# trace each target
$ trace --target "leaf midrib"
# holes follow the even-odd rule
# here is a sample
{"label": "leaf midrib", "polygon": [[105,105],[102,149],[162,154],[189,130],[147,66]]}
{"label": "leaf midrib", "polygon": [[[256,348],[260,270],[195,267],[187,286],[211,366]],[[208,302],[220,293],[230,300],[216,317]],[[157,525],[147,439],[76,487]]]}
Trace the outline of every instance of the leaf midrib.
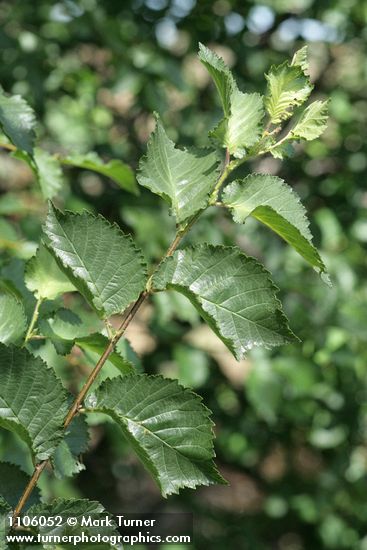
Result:
{"label": "leaf midrib", "polygon": [[[101,407],[96,407],[98,408],[86,409],[89,412],[100,412],[105,414],[109,414],[113,417],[116,416],[123,421],[127,429],[128,429],[127,423],[130,422],[136,425],[145,430],[162,444],[173,452],[178,454],[188,461],[197,462],[205,462],[209,459],[203,459],[201,460],[196,458],[188,457],[180,451],[178,447],[174,447],[170,445],[170,444],[153,432],[143,424],[144,421],[139,422],[138,420],[130,418],[113,409]],[[139,444],[145,452],[147,452],[141,444],[138,439],[131,434],[134,438]],[[200,447],[200,445],[191,446],[193,445],[187,445],[185,446]],[[187,427],[195,430],[197,429],[194,427]],[[174,410],[172,411],[168,411],[173,413],[177,411]],[[204,446],[200,448],[206,450]],[[150,462],[151,460],[150,456],[149,458]],[[159,477],[159,471],[158,474]]]}
{"label": "leaf midrib", "polygon": [[[83,267],[86,271],[87,272],[90,279],[90,284],[91,282],[94,287],[94,288],[97,292],[98,295],[100,293],[99,292],[95,282],[94,281],[89,270],[87,269],[85,264],[82,260],[74,246],[72,242],[61,225],[55,214],[55,218],[59,227],[64,235],[64,237],[70,244],[74,254],[78,259],[80,263],[80,267]],[[65,266],[67,267],[71,269],[70,266]],[[62,261],[61,257],[60,260]]]}
{"label": "leaf midrib", "polygon": [[[242,316],[238,313],[234,311],[229,310],[229,309],[206,298],[203,298],[199,297],[199,298],[201,302],[205,301],[225,311],[230,314],[246,320],[250,323],[254,324],[255,326],[259,326],[263,328],[265,330],[273,334],[279,335],[280,334],[276,332],[263,325],[262,324],[252,320],[247,317]],[[245,308],[243,309],[245,310],[251,307],[254,307],[260,305],[269,305],[269,302],[263,302],[261,303],[252,304],[252,305]],[[239,341],[241,340],[240,338]]]}

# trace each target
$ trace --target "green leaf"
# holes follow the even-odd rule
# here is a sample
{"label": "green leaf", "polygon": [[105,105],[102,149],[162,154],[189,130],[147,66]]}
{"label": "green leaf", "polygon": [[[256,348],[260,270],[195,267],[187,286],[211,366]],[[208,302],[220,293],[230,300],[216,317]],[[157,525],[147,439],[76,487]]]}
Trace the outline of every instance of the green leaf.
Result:
{"label": "green leaf", "polygon": [[224,147],[228,148],[229,152],[238,158],[242,158],[246,154],[246,149],[255,144],[260,138],[262,130],[262,120],[264,116],[263,97],[256,93],[250,94],[245,94],[235,89],[231,96],[230,105],[230,116],[222,120],[217,128],[210,134],[221,142]]}
{"label": "green leaf", "polygon": [[106,219],[101,216],[95,216],[87,212],[80,214],[67,213],[63,214],[50,204],[49,213],[45,223],[44,230],[50,241],[50,247],[65,269],[66,273],[76,287],[84,296],[101,317],[107,317],[113,314],[122,312],[131,303],[136,300],[144,288],[146,280],[146,270],[141,253],[135,246],[130,236],[124,235],[118,226],[109,224]]}
{"label": "green leaf", "polygon": [[0,250],[6,251],[9,255],[16,256],[20,258],[27,259],[31,257],[34,253],[37,246],[34,242],[30,240],[28,241],[23,238],[20,238],[18,233],[13,225],[4,218],[0,218]]}
{"label": "green leaf", "polygon": [[214,456],[213,443],[212,423],[209,417],[210,412],[201,402],[199,396],[179,385],[177,381],[166,379],[160,376],[152,376],[135,374],[112,380],[107,380],[97,389],[96,393],[88,398],[86,405],[91,411],[107,413],[116,421],[146,467],[160,487],[163,497],[178,492],[180,488],[188,487],[194,488],[198,485],[224,483],[212,460]]}
{"label": "green leaf", "polygon": [[34,357],[24,348],[8,347],[0,343],[0,426],[16,433],[28,444],[35,458],[39,461],[49,459],[62,437],[62,425],[67,412],[67,400],[66,393],[60,381],[52,370],[39,358]]}
{"label": "green leaf", "polygon": [[85,469],[85,467],[79,460],[80,455],[84,453],[88,449],[89,441],[89,435],[88,426],[84,415],[79,415],[72,420],[72,422],[67,429],[63,439],[59,444],[52,457],[52,463],[56,477],[60,479],[67,477],[71,477],[76,474]]}
{"label": "green leaf", "polygon": [[62,355],[65,355],[71,352],[75,339],[82,336],[87,332],[80,318],[73,311],[63,308],[61,308],[54,313],[46,318],[41,319],[39,325],[41,334],[47,337],[53,344],[57,352]]}
{"label": "green leaf", "polygon": [[198,57],[211,75],[216,86],[221,100],[225,116],[230,116],[231,98],[232,91],[237,87],[231,72],[221,57],[220,57],[214,52],[199,42],[199,52]]}
{"label": "green leaf", "polygon": [[208,153],[204,151],[196,150],[192,152],[176,149],[174,144],[167,136],[161,122],[157,119],[156,128],[150,138],[147,147],[147,154],[141,160],[139,165],[138,182],[160,196],[170,204],[178,222],[181,222],[207,206],[209,195],[215,185],[218,175],[217,171],[218,163],[215,153]]}
{"label": "green leaf", "polygon": [[20,149],[32,155],[34,146],[35,134],[34,129],[36,124],[34,112],[22,97],[18,95],[7,96],[0,87],[0,125],[4,133],[15,146]]}
{"label": "green leaf", "polygon": [[[80,347],[83,351],[88,352],[93,354],[93,360],[98,359],[105,350],[109,342],[108,338],[101,334],[96,333],[85,337],[76,339],[75,344]],[[133,364],[122,356],[122,355],[115,350],[115,351],[111,353],[108,359],[109,362],[116,367],[121,374],[129,374],[135,371]]]}
{"label": "green leaf", "polygon": [[139,372],[143,370],[141,359],[133,348],[129,340],[125,338],[120,338],[116,346],[115,350],[127,361]]}
{"label": "green leaf", "polygon": [[299,65],[289,65],[287,61],[279,66],[271,67],[270,72],[265,76],[268,82],[267,93],[265,99],[265,105],[270,117],[271,123],[277,124],[289,118],[292,114],[294,107],[298,106],[305,102],[310,94],[313,87]]}
{"label": "green leaf", "polygon": [[194,248],[176,251],[173,257],[167,259],[161,266],[154,278],[153,283],[156,290],[174,289],[187,296],[207,323],[222,340],[238,360],[242,358],[246,352],[255,346],[271,347],[288,343],[296,339],[287,325],[287,321],[281,309],[281,305],[276,296],[277,289],[272,282],[266,269],[254,259],[243,255],[238,248],[203,245]]}
{"label": "green leaf", "polygon": [[27,321],[22,303],[13,293],[1,290],[0,293],[0,342],[7,344],[8,343],[14,343],[19,341],[25,333]]}
{"label": "green leaf", "polygon": [[61,270],[58,266],[53,256],[42,243],[40,245],[35,256],[30,259],[26,264],[25,277],[25,283],[28,289],[35,294],[36,298],[42,300],[46,299],[53,300],[63,293],[76,291],[75,287]]}
{"label": "green leaf", "polygon": [[46,151],[37,147],[34,151],[34,159],[36,171],[36,175],[43,195],[45,199],[51,199],[59,193],[63,186],[63,176],[60,164],[56,157],[50,154]]}
{"label": "green leaf", "polygon": [[303,111],[295,125],[291,131],[291,135],[293,139],[300,139],[313,140],[320,136],[324,131],[326,129],[328,117],[328,101],[314,101]]}
{"label": "green leaf", "polygon": [[0,279],[0,291],[5,293],[9,293],[19,301],[22,301],[22,295],[14,284],[11,280],[4,279]]}
{"label": "green leaf", "polygon": [[74,476],[86,469],[83,463],[81,463],[77,456],[74,456],[69,447],[66,441],[62,440],[56,449],[52,458],[53,471],[58,479],[62,479]]}
{"label": "green leaf", "polygon": [[34,296],[27,288],[24,281],[25,275],[25,262],[19,259],[13,259],[1,268],[1,276],[6,282],[5,286],[7,287],[8,291],[16,297],[21,299],[24,306],[25,311],[28,318],[32,315],[35,307],[36,301]]}
{"label": "green leaf", "polygon": [[63,340],[75,340],[76,338],[84,336],[88,330],[83,324],[79,316],[71,310],[64,308],[60,308],[51,316],[47,320],[55,336]]}
{"label": "green leaf", "polygon": [[297,50],[293,56],[291,63],[292,66],[299,66],[305,74],[307,74],[309,69],[308,54],[308,49],[307,45],[301,48],[302,49]]}
{"label": "green leaf", "polygon": [[11,248],[19,239],[17,232],[14,226],[4,218],[0,218],[0,244],[1,248],[7,248],[7,247]]}
{"label": "green leaf", "polygon": [[193,348],[186,345],[180,344],[175,346],[173,356],[175,363],[177,363],[178,371],[177,375],[180,383],[186,387],[193,388],[201,387],[206,382],[210,375],[210,371],[209,366],[210,360],[207,353],[202,350]]}
{"label": "green leaf", "polygon": [[27,259],[31,257],[34,253],[37,247],[36,243],[30,240],[25,240],[24,238],[20,238],[18,234],[13,225],[4,219],[0,218],[0,250],[4,250],[11,255],[16,256],[20,258]]}
{"label": "green leaf", "polygon": [[[13,509],[14,509],[23,493],[23,492],[29,481],[29,476],[17,466],[13,464],[5,462],[0,462],[0,497]],[[36,486],[25,506],[25,510],[30,506],[39,502],[40,498],[40,494],[38,489]]]}
{"label": "green leaf", "polygon": [[275,176],[256,174],[251,174],[241,181],[236,181],[227,186],[222,197],[223,203],[231,209],[235,223],[243,223],[250,214],[277,233],[313,266],[322,272],[325,271],[325,267],[316,249],[312,243],[312,236],[309,229],[309,223],[306,216],[306,211],[294,191],[281,179]]}
{"label": "green leaf", "polygon": [[114,159],[106,163],[104,163],[96,153],[92,152],[84,155],[72,155],[63,159],[63,163],[69,165],[93,171],[108,177],[118,184],[120,188],[139,196],[139,190],[132,169],[126,164],[120,160]]}
{"label": "green leaf", "polygon": [[294,148],[290,142],[288,141],[284,141],[286,142],[281,143],[270,149],[270,152],[274,158],[277,158],[282,159],[288,157],[292,157],[294,154]]}
{"label": "green leaf", "polygon": [[[69,525],[66,521],[60,526],[40,526],[31,529],[44,535],[57,535],[61,536],[80,535],[81,531],[81,521],[83,517],[87,518],[90,517],[95,520],[107,517],[111,520],[112,526],[97,525],[85,525],[82,529],[86,536],[105,536],[117,535],[116,525],[112,517],[99,502],[85,499],[58,499],[48,504],[39,504],[31,507],[26,514],[30,517],[48,516],[53,517],[61,515],[64,518],[72,517],[77,519],[75,526]],[[109,545],[93,545],[97,548],[102,548]],[[82,543],[77,546],[83,548]],[[63,545],[63,547],[70,548],[70,546]],[[90,544],[87,548],[91,548]],[[51,547],[48,544],[47,548]]]}
{"label": "green leaf", "polygon": [[29,198],[28,194],[25,195],[18,192],[12,191],[3,193],[0,197],[0,214],[2,215],[11,216],[15,214],[25,215],[29,213],[31,209],[28,202]]}
{"label": "green leaf", "polygon": [[5,538],[6,534],[10,531],[9,519],[8,519],[11,514],[11,508],[8,504],[4,499],[0,497],[0,550],[8,550],[9,546],[7,544]]}
{"label": "green leaf", "polygon": [[238,158],[242,158],[245,154],[247,148],[255,144],[260,138],[262,130],[262,121],[264,114],[264,110],[262,96],[256,93],[252,94],[246,94],[239,91],[231,72],[222,59],[209,49],[201,44],[199,46],[199,58],[206,68],[212,77],[217,87],[222,103],[224,113],[224,117],[210,134],[210,136],[215,138],[223,147],[228,148],[229,152]]}
{"label": "green leaf", "polygon": [[32,156],[24,151],[20,150],[15,151],[12,155],[13,157],[26,163],[30,167],[34,174],[40,187],[42,194],[45,199],[50,199],[57,195],[61,190],[63,186],[63,176],[59,160],[55,156],[40,148],[36,147]]}

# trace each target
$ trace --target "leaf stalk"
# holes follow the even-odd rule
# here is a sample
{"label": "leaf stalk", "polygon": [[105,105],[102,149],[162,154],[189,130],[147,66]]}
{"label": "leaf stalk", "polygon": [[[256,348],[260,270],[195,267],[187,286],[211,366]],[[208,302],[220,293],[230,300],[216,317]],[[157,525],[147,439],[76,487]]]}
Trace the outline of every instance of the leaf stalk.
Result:
{"label": "leaf stalk", "polygon": [[39,310],[43,300],[42,298],[39,298],[36,303],[35,306],[31,320],[26,334],[24,340],[24,342],[23,347],[33,336],[33,331],[38,319],[39,315]]}
{"label": "leaf stalk", "polygon": [[[154,275],[162,263],[175,252],[182,240],[191,229],[198,219],[203,211],[203,209],[191,217],[184,226],[179,227],[173,241],[148,279],[145,289],[131,307],[123,318],[120,326],[114,335],[110,335],[110,339],[109,343],[75,399],[64,420],[63,429],[66,430],[75,416],[83,410],[83,403],[86,396],[115,347],[129,325],[149,295],[153,293],[152,283]],[[225,156],[223,170],[209,198],[208,206],[217,205],[219,193],[222,186],[231,172],[243,163],[251,159],[254,155],[250,155],[241,159],[231,161],[230,157],[230,153],[227,147]],[[13,518],[16,519],[20,514],[37,483],[42,473],[49,461],[45,460],[35,466],[35,469],[31,478],[13,513]],[[35,324],[37,322],[40,303],[38,300],[26,337],[26,342],[30,338]],[[263,154],[268,151],[264,151],[256,154]],[[13,150],[12,146],[7,148]]]}
{"label": "leaf stalk", "polygon": [[[191,217],[184,227],[178,230],[175,237],[160,261],[148,279],[145,290],[141,294],[124,317],[119,328],[109,342],[109,343],[75,399],[64,420],[63,428],[65,431],[76,415],[81,411],[85,397],[98,376],[101,370],[120,339],[142,305],[149,295],[153,293],[152,282],[154,274],[162,263],[175,252],[180,243],[200,216],[201,211]],[[14,520],[19,516],[27,501],[49,461],[45,460],[37,465],[13,513]],[[27,333],[28,340],[38,317],[39,304],[36,308],[31,321],[30,328]],[[229,172],[225,170],[219,179],[217,185],[221,186]]]}

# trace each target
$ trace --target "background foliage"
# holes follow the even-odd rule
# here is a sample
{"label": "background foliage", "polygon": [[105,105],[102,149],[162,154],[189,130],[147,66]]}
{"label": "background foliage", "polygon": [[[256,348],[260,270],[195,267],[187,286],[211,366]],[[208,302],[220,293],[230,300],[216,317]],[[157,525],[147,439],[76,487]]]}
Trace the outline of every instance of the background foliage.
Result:
{"label": "background foliage", "polygon": [[[199,41],[214,47],[231,66],[246,92],[263,91],[265,70],[291,56],[295,49],[308,42],[315,99],[330,98],[330,121],[324,136],[304,146],[290,159],[283,162],[266,156],[251,168],[282,177],[296,188],[311,216],[313,233],[334,284],[329,290],[298,255],[254,220],[247,220],[245,227],[232,225],[226,212],[208,212],[189,237],[193,243],[210,242],[228,244],[233,238],[248,253],[262,260],[283,292],[282,299],[294,330],[303,342],[268,352],[256,350],[238,365],[181,295],[158,296],[144,308],[128,332],[144,372],[168,374],[195,388],[215,414],[218,464],[231,486],[205,488],[163,501],[155,486],[108,423],[92,430],[92,448],[84,457],[86,469],[71,480],[44,477],[42,488],[46,496],[98,498],[109,511],[190,510],[196,517],[196,548],[221,549],[225,546],[263,550],[367,548],[367,457],[366,360],[367,288],[366,284],[367,202],[365,182],[367,162],[366,137],[367,100],[366,74],[367,6],[365,1],[266,0],[260,2],[217,0],[141,0],[129,1],[103,0],[12,2],[4,0],[0,6],[0,82],[6,92],[22,94],[37,111],[39,136],[45,149],[65,155],[95,150],[103,159],[120,158],[135,169],[154,124],[153,111],[159,112],[171,138],[183,145],[206,145],[207,132],[220,117],[220,108],[206,72],[195,57]],[[58,204],[71,210],[99,212],[132,233],[150,260],[157,259],[168,245],[174,230],[173,221],[155,196],[143,189],[139,197],[129,194],[102,175],[71,168],[66,173]],[[4,151],[0,160],[0,240],[2,277],[17,283],[24,261],[34,254],[46,208],[30,169]],[[97,353],[81,356],[73,350],[66,361],[58,356],[52,344],[40,345],[39,353],[54,364],[74,392],[89,371]],[[0,459],[14,461],[30,472],[20,440],[0,429]],[[92,325],[93,321],[81,300],[71,296],[67,305]]]}

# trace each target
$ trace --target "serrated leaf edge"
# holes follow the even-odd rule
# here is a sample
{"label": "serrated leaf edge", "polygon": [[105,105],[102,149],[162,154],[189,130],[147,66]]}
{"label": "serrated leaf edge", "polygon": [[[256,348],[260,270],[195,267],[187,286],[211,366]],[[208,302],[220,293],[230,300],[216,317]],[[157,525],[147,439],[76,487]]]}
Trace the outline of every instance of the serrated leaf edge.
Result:
{"label": "serrated leaf edge", "polygon": [[[46,369],[52,372],[55,378],[60,384],[61,388],[61,392],[60,392],[64,399],[66,404],[68,400],[68,393],[63,384],[61,378],[57,374],[54,369],[50,366],[38,355],[33,355],[32,350],[24,348],[23,352],[24,351],[28,352],[36,360],[41,361]],[[23,429],[27,436],[28,442],[26,442],[30,449],[32,456],[36,457],[40,460],[47,460],[52,456],[53,450],[49,456],[44,455],[44,453],[39,456],[33,447],[33,443],[32,439],[29,434],[28,430],[22,424],[12,420],[9,421],[13,425],[19,426]],[[63,438],[64,434],[62,430],[62,424],[59,428],[60,432],[59,437],[54,439],[54,450],[57,446]],[[4,344],[2,342],[1,346],[2,345],[8,348],[13,352],[15,348],[22,351],[22,348],[16,348],[17,346]],[[7,420],[6,418],[3,420]]]}
{"label": "serrated leaf edge", "polygon": [[[237,183],[239,186],[246,185],[246,180],[256,176],[276,178],[279,182],[281,187],[291,191],[297,203],[301,207],[302,213],[302,219],[305,223],[307,230],[307,237],[303,235],[300,230],[280,214],[270,205],[258,205],[261,206],[265,206],[273,210],[278,215],[294,227],[301,237],[305,239],[314,249],[319,260],[319,266],[312,266],[319,274],[326,273],[326,268],[318,251],[313,242],[313,236],[309,229],[310,225],[310,221],[306,214],[306,210],[300,198],[290,185],[285,182],[282,178],[269,174],[253,172],[241,180],[239,179],[235,180],[224,188],[222,201],[231,212],[234,221],[238,224],[244,224],[245,220],[240,220],[235,211],[234,207],[224,203],[225,196],[234,188]],[[246,217],[251,216],[257,207],[250,211]],[[278,234],[278,233],[269,228],[274,232]],[[267,226],[267,224],[263,224]]]}
{"label": "serrated leaf edge", "polygon": [[[203,413],[211,432],[212,437],[210,446],[211,458],[212,461],[216,456],[214,445],[215,436],[214,427],[215,425],[211,417],[213,413],[204,403],[202,397],[191,389],[180,384],[177,379],[166,378],[159,374],[149,375],[145,373],[137,373],[135,374],[128,374],[125,378],[129,377],[134,378],[138,377],[141,378],[158,379],[169,382],[176,385],[185,394],[189,394],[200,403],[203,410]],[[163,492],[163,489],[159,479],[160,472],[159,472],[146,451],[142,448],[142,452],[153,471],[156,473],[156,481],[162,493],[165,498],[172,494],[179,494],[181,489],[187,488],[194,489],[198,486],[207,486],[211,485],[210,481],[197,483],[190,480],[185,486],[168,492]],[[112,419],[114,410],[107,407],[103,408],[88,407],[88,401],[89,399],[91,404],[95,398],[95,391],[89,395],[86,404],[86,410],[89,412],[102,412],[106,413],[107,409],[112,411],[111,415]],[[97,389],[99,390],[106,385],[115,383],[116,379],[106,378]],[[223,484],[227,484],[226,480],[224,480],[213,462],[213,467],[218,477],[218,483],[221,479]],[[202,463],[209,462],[209,460],[196,460],[188,459],[195,463]],[[117,413],[116,416],[125,419],[126,417]],[[181,455],[180,451],[175,451]],[[166,446],[168,444],[163,441]],[[154,432],[151,433],[155,436]]]}
{"label": "serrated leaf edge", "polygon": [[[63,212],[55,207],[51,200],[49,203],[49,207],[53,212],[56,218],[60,216],[64,218],[69,215],[76,217],[81,217],[86,216],[94,219],[99,218],[104,223],[105,227],[111,228],[126,240],[127,239],[134,250],[141,266],[144,277],[147,278],[148,274],[148,270],[146,261],[142,251],[136,244],[134,240],[130,234],[125,234],[115,221],[111,223],[102,215],[100,214],[95,215],[85,209],[80,212],[73,212],[67,209]],[[63,266],[66,270],[70,270],[69,266],[65,265],[61,258],[58,256],[50,245],[46,245],[47,247]],[[97,310],[99,309],[94,302],[95,298],[88,282],[81,278],[76,276],[74,277],[86,284],[93,297],[93,303]],[[42,227],[42,228],[46,235],[50,238],[47,231],[48,217],[47,217]],[[137,295],[136,299],[133,299],[126,307],[124,311],[139,297]]]}
{"label": "serrated leaf edge", "polygon": [[[214,245],[205,242],[198,245],[187,247],[184,249],[178,249],[175,254],[181,251],[194,251],[203,248],[215,250],[221,249],[225,251],[232,251],[247,260],[255,262],[260,268],[262,273],[266,275],[269,285],[269,289],[273,291],[276,310],[284,324],[285,329],[287,329],[287,335],[283,335],[285,343],[292,343],[300,340],[289,327],[289,321],[283,311],[281,302],[278,297],[279,289],[271,278],[271,273],[256,258],[247,255],[236,246]],[[223,335],[215,320],[202,306],[200,297],[190,290],[189,293],[191,293],[199,303],[201,309],[205,311],[206,316],[210,318],[220,335],[222,340],[225,341],[227,346],[238,361],[242,359],[244,355],[237,353],[232,341]],[[187,290],[186,286],[175,283],[173,284],[168,284],[165,289],[154,288],[155,292],[164,291],[170,288],[174,290],[177,287]],[[269,349],[275,346],[269,344],[267,345],[254,343],[254,347],[262,347],[266,349]],[[165,263],[174,261],[175,257],[174,255],[167,258],[161,265]],[[153,280],[153,289],[154,287],[154,278]]]}
{"label": "serrated leaf edge", "polygon": [[[191,156],[196,156],[195,152],[207,152],[207,156],[211,154],[217,153],[208,147],[178,147],[177,145],[168,135],[158,113],[154,112],[154,117],[156,121],[156,126],[150,135],[146,145],[146,153],[140,158],[136,178],[139,184],[153,193],[161,197],[164,201],[168,203],[170,207],[170,214],[176,217],[177,221],[180,223],[184,222],[192,216],[192,215],[181,218],[180,215],[180,209],[173,199],[165,193],[158,190],[152,191],[149,186],[142,183],[141,178],[143,168],[142,166],[149,163],[148,151],[151,146],[156,132],[159,126],[163,131],[167,140],[169,141],[175,151],[187,154]],[[206,193],[201,202],[197,205],[195,213],[206,208],[208,205],[212,189]],[[216,166],[215,171],[219,176],[220,170],[220,160],[216,157]]]}

